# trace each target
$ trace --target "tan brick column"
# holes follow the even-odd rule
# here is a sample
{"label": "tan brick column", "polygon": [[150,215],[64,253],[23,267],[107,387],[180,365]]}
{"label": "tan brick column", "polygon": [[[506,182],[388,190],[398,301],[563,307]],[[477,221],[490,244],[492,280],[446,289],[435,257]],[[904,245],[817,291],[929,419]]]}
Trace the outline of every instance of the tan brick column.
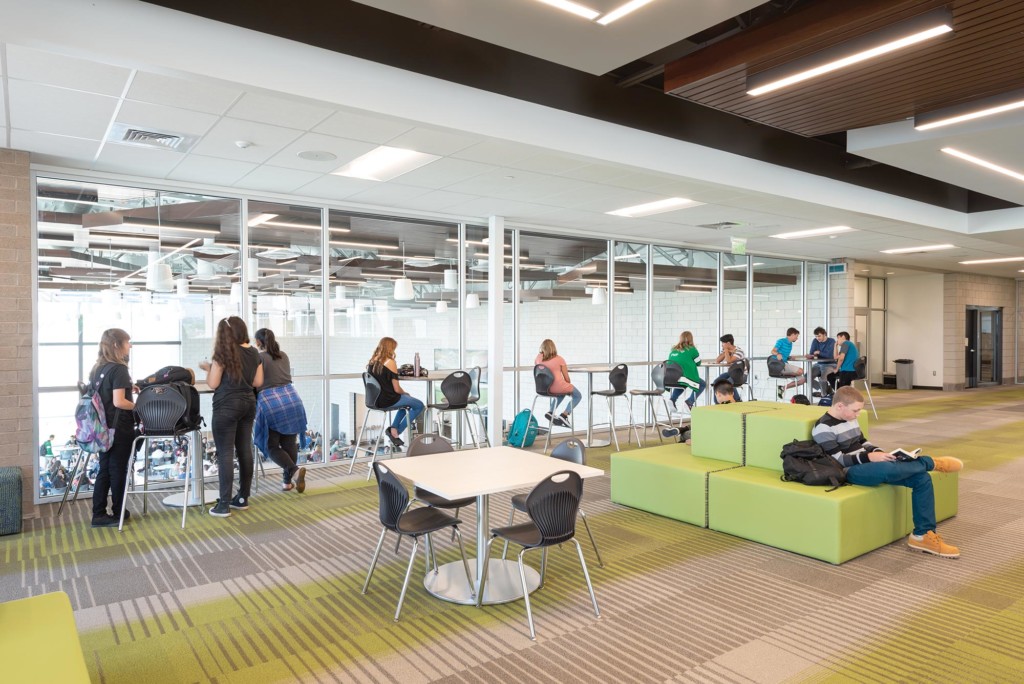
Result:
{"label": "tan brick column", "polygon": [[0,148],[0,466],[20,466],[23,473],[23,516],[35,517],[37,512],[33,502],[33,493],[36,487],[34,466],[37,450],[34,440],[32,351],[33,337],[31,214],[33,204],[30,192],[29,152]]}

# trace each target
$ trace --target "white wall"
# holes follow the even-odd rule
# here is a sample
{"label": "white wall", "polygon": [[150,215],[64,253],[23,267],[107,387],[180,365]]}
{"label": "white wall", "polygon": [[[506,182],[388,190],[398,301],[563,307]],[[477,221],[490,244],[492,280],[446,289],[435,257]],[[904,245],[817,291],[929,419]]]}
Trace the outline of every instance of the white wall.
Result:
{"label": "white wall", "polygon": [[899,358],[914,358],[914,385],[942,388],[944,379],[943,365],[943,318],[944,276],[939,274],[924,275],[888,278],[888,294],[886,342],[887,373],[895,373],[893,360]]}

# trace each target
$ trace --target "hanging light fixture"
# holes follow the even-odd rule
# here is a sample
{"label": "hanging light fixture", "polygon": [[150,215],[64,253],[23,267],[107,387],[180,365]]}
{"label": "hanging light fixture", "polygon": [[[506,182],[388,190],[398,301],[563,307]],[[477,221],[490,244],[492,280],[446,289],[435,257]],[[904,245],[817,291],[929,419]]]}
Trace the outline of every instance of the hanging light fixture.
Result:
{"label": "hanging light fixture", "polygon": [[472,309],[479,308],[480,302],[479,295],[475,293],[468,293],[466,299],[465,305],[467,309]]}
{"label": "hanging light fixture", "polygon": [[256,283],[259,278],[259,259],[251,256],[247,261],[248,283]]}
{"label": "hanging light fixture", "polygon": [[592,290],[592,304],[596,306],[601,305],[605,305],[607,301],[607,295],[604,287],[594,287]]}
{"label": "hanging light fixture", "polygon": [[186,276],[182,275],[177,280],[177,293],[178,297],[183,298],[189,295],[189,282]]}
{"label": "hanging light fixture", "polygon": [[334,299],[336,305],[340,305],[345,298],[346,294],[346,290],[345,285],[338,284],[334,286]]}
{"label": "hanging light fixture", "polygon": [[436,302],[435,309],[436,313],[444,313],[448,311],[448,304],[445,300],[440,300]]}
{"label": "hanging light fixture", "polygon": [[414,299],[415,295],[412,282],[406,275],[405,258],[405,247],[403,240],[402,245],[403,258],[402,273],[402,277],[395,281],[393,296],[394,300],[410,300]]}
{"label": "hanging light fixture", "polygon": [[458,289],[458,271],[454,269],[445,269],[443,272],[443,289],[451,291]]}
{"label": "hanging light fixture", "polygon": [[235,282],[231,284],[229,296],[229,303],[233,306],[238,306],[241,302],[241,294],[242,290],[240,282]]}

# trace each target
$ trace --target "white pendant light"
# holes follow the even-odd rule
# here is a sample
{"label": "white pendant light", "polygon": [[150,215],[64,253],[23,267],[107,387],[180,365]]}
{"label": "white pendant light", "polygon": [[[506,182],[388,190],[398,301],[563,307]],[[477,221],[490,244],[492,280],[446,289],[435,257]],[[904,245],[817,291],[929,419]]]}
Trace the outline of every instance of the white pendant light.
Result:
{"label": "white pendant light", "polygon": [[448,303],[443,300],[436,301],[435,310],[438,313],[444,313],[448,311]]}
{"label": "white pendant light", "polygon": [[467,294],[465,305],[467,309],[472,309],[479,308],[480,304],[479,294],[474,293]]}
{"label": "white pendant light", "polygon": [[258,282],[259,276],[259,262],[258,258],[250,257],[247,260],[248,283],[253,283]]}
{"label": "white pendant light", "polygon": [[458,271],[454,269],[445,269],[443,272],[443,289],[451,291],[456,290],[458,286]]}
{"label": "white pendant light", "polygon": [[592,304],[596,306],[599,305],[605,305],[607,301],[607,297],[605,288],[601,287],[596,287],[592,289]]}
{"label": "white pendant light", "polygon": [[150,291],[155,291],[166,292],[174,289],[174,284],[172,272],[170,266],[165,263],[153,263],[148,266],[147,270],[146,285],[146,289]]}
{"label": "white pendant light", "polygon": [[235,282],[231,284],[229,297],[229,301],[232,306],[238,306],[241,302],[241,294],[242,290],[240,282]]}
{"label": "white pendant light", "polygon": [[405,268],[405,248],[403,240],[402,245],[403,258],[402,277],[395,281],[393,296],[394,300],[410,300],[414,299],[415,295],[412,282],[406,275]]}
{"label": "white pendant light", "polygon": [[189,282],[186,276],[180,276],[177,281],[177,296],[183,298],[189,295]]}
{"label": "white pendant light", "polygon": [[346,294],[346,290],[345,285],[338,284],[334,286],[333,294],[334,298],[336,304],[340,304],[343,299],[344,301]]}

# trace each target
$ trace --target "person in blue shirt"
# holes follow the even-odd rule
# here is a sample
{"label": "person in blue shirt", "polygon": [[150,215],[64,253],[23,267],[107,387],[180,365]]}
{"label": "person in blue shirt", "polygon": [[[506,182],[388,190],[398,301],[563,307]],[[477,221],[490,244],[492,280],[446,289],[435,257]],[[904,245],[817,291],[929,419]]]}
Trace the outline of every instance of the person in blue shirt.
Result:
{"label": "person in blue shirt", "polygon": [[827,375],[827,383],[837,388],[851,385],[856,378],[855,365],[859,356],[859,352],[851,340],[849,332],[843,331],[837,334],[836,359],[839,371]]}
{"label": "person in blue shirt", "polygon": [[819,326],[814,331],[815,338],[811,343],[808,356],[821,360],[813,364],[810,375],[813,388],[818,391],[824,396],[831,394],[831,388],[827,382],[822,383],[822,378],[826,378],[831,373],[835,372],[837,368],[834,358],[835,340],[829,337],[826,330]]}
{"label": "person in blue shirt", "polygon": [[789,359],[795,342],[799,339],[800,331],[793,326],[787,329],[786,337],[777,340],[771,351],[770,355],[785,363],[781,376],[799,378],[795,381],[783,386],[779,386],[777,392],[779,400],[783,397],[786,390],[805,384],[804,371],[802,367],[789,363]]}

